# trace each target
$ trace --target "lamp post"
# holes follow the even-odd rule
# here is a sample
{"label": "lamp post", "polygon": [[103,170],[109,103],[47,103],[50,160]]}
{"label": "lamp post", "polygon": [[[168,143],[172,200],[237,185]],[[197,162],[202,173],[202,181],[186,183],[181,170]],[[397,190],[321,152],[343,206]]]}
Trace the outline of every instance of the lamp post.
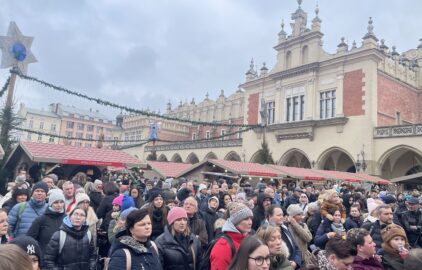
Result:
{"label": "lamp post", "polygon": [[[367,164],[365,158],[365,153],[363,149],[361,152],[357,154],[357,160],[355,164],[356,170],[356,172],[360,172],[362,170],[364,173],[367,167]],[[360,160],[360,156],[362,157],[362,161]]]}

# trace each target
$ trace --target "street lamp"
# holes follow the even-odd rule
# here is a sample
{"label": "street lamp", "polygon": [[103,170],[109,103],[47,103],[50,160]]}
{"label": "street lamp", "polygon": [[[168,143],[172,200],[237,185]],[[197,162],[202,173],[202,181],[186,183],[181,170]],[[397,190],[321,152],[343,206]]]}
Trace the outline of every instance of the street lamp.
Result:
{"label": "street lamp", "polygon": [[[357,154],[357,160],[355,165],[357,173],[358,172],[362,170],[364,173],[367,167],[367,164],[365,158],[365,153],[363,149],[361,152]],[[362,161],[360,161],[360,156],[362,157]]]}

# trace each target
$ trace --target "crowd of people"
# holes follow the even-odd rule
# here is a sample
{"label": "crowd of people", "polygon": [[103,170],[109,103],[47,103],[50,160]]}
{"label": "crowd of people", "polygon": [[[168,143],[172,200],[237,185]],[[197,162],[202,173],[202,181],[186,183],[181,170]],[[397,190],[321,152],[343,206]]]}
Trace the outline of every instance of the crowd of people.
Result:
{"label": "crowd of people", "polygon": [[342,270],[350,269],[395,270],[418,269],[422,263],[422,197],[417,190],[403,194],[375,188],[367,192],[351,185],[315,188],[310,182],[307,186],[281,185],[276,181],[260,182],[254,187],[223,179],[202,182],[183,179],[135,179],[122,175],[114,175],[106,180],[92,180],[83,173],[79,173],[69,180],[60,180],[54,173],[33,184],[23,169],[16,178],[13,188],[0,200],[0,268],[14,270],[92,270],[101,269],[214,270],[263,270],[267,269],[288,270],[303,269]]}

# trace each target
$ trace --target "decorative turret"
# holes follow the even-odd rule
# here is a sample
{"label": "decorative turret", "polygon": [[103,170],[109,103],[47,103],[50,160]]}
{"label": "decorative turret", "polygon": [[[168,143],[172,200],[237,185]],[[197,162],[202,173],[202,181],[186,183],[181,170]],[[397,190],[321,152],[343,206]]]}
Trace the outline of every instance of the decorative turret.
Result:
{"label": "decorative turret", "polygon": [[257,73],[254,68],[255,66],[254,67],[254,62],[253,57],[250,64],[250,68],[246,73],[246,81],[250,81],[256,78],[257,78]]}
{"label": "decorative turret", "polygon": [[345,44],[345,38],[343,37],[342,36],[341,41],[337,46],[338,47],[337,52],[344,52],[348,50],[348,46],[346,42]]}
{"label": "decorative turret", "polygon": [[389,47],[386,45],[385,46],[385,41],[386,40],[382,39],[380,41],[381,45],[380,43],[380,50],[385,54],[389,53],[388,52]]}
{"label": "decorative turret", "polygon": [[395,47],[393,44],[392,49],[391,55],[394,60],[398,60],[400,55],[396,50],[396,45]]}
{"label": "decorative turret", "polygon": [[221,89],[219,97],[222,98],[224,98],[225,97],[224,92],[224,91],[225,90]]}
{"label": "decorative turret", "polygon": [[264,77],[266,76],[268,72],[268,67],[267,69],[266,64],[267,63],[263,62],[263,65],[261,69],[260,70],[260,77]]}
{"label": "decorative turret", "polygon": [[420,49],[422,49],[422,38],[418,40],[421,42],[418,46],[417,48]]}
{"label": "decorative turret", "polygon": [[122,128],[123,120],[124,118],[122,112],[120,112],[120,114],[116,116],[116,127],[118,127]]}
{"label": "decorative turret", "polygon": [[171,110],[172,108],[172,106],[170,99],[167,104],[167,107],[166,110],[168,114]]}
{"label": "decorative turret", "polygon": [[320,19],[318,15],[319,15],[319,8],[318,4],[316,5],[315,14],[316,16],[315,17],[312,21],[312,31],[320,31],[321,29],[321,24],[322,20]]}
{"label": "decorative turret", "polygon": [[281,28],[281,30],[278,35],[279,39],[279,43],[285,40],[286,40],[287,34],[284,30],[284,25],[285,27],[284,20],[285,19],[282,19]]}
{"label": "decorative turret", "polygon": [[190,104],[192,105],[195,105],[195,99],[193,97]]}
{"label": "decorative turret", "polygon": [[357,48],[355,39],[352,44],[351,50],[352,48],[352,50]]}
{"label": "decorative turret", "polygon": [[208,101],[209,99],[209,93],[207,92],[205,96],[205,100]]}
{"label": "decorative turret", "polygon": [[242,93],[243,92],[241,88],[241,84],[238,85],[238,91],[237,89],[236,93]]}
{"label": "decorative turret", "polygon": [[299,5],[297,10],[292,14],[291,19],[294,20],[294,23],[291,23],[292,31],[292,35],[294,36],[298,36],[302,33],[305,32],[307,23],[307,13],[302,10],[301,7],[302,0],[297,0],[298,4]]}

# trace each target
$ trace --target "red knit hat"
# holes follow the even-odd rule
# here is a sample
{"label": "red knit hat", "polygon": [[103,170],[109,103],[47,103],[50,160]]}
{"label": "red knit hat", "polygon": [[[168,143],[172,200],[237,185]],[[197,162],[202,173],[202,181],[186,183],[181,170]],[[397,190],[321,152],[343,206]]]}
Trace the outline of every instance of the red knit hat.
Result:
{"label": "red knit hat", "polygon": [[178,219],[182,218],[186,218],[187,220],[187,213],[185,209],[181,207],[173,207],[169,212],[167,218],[168,224],[171,225]]}

